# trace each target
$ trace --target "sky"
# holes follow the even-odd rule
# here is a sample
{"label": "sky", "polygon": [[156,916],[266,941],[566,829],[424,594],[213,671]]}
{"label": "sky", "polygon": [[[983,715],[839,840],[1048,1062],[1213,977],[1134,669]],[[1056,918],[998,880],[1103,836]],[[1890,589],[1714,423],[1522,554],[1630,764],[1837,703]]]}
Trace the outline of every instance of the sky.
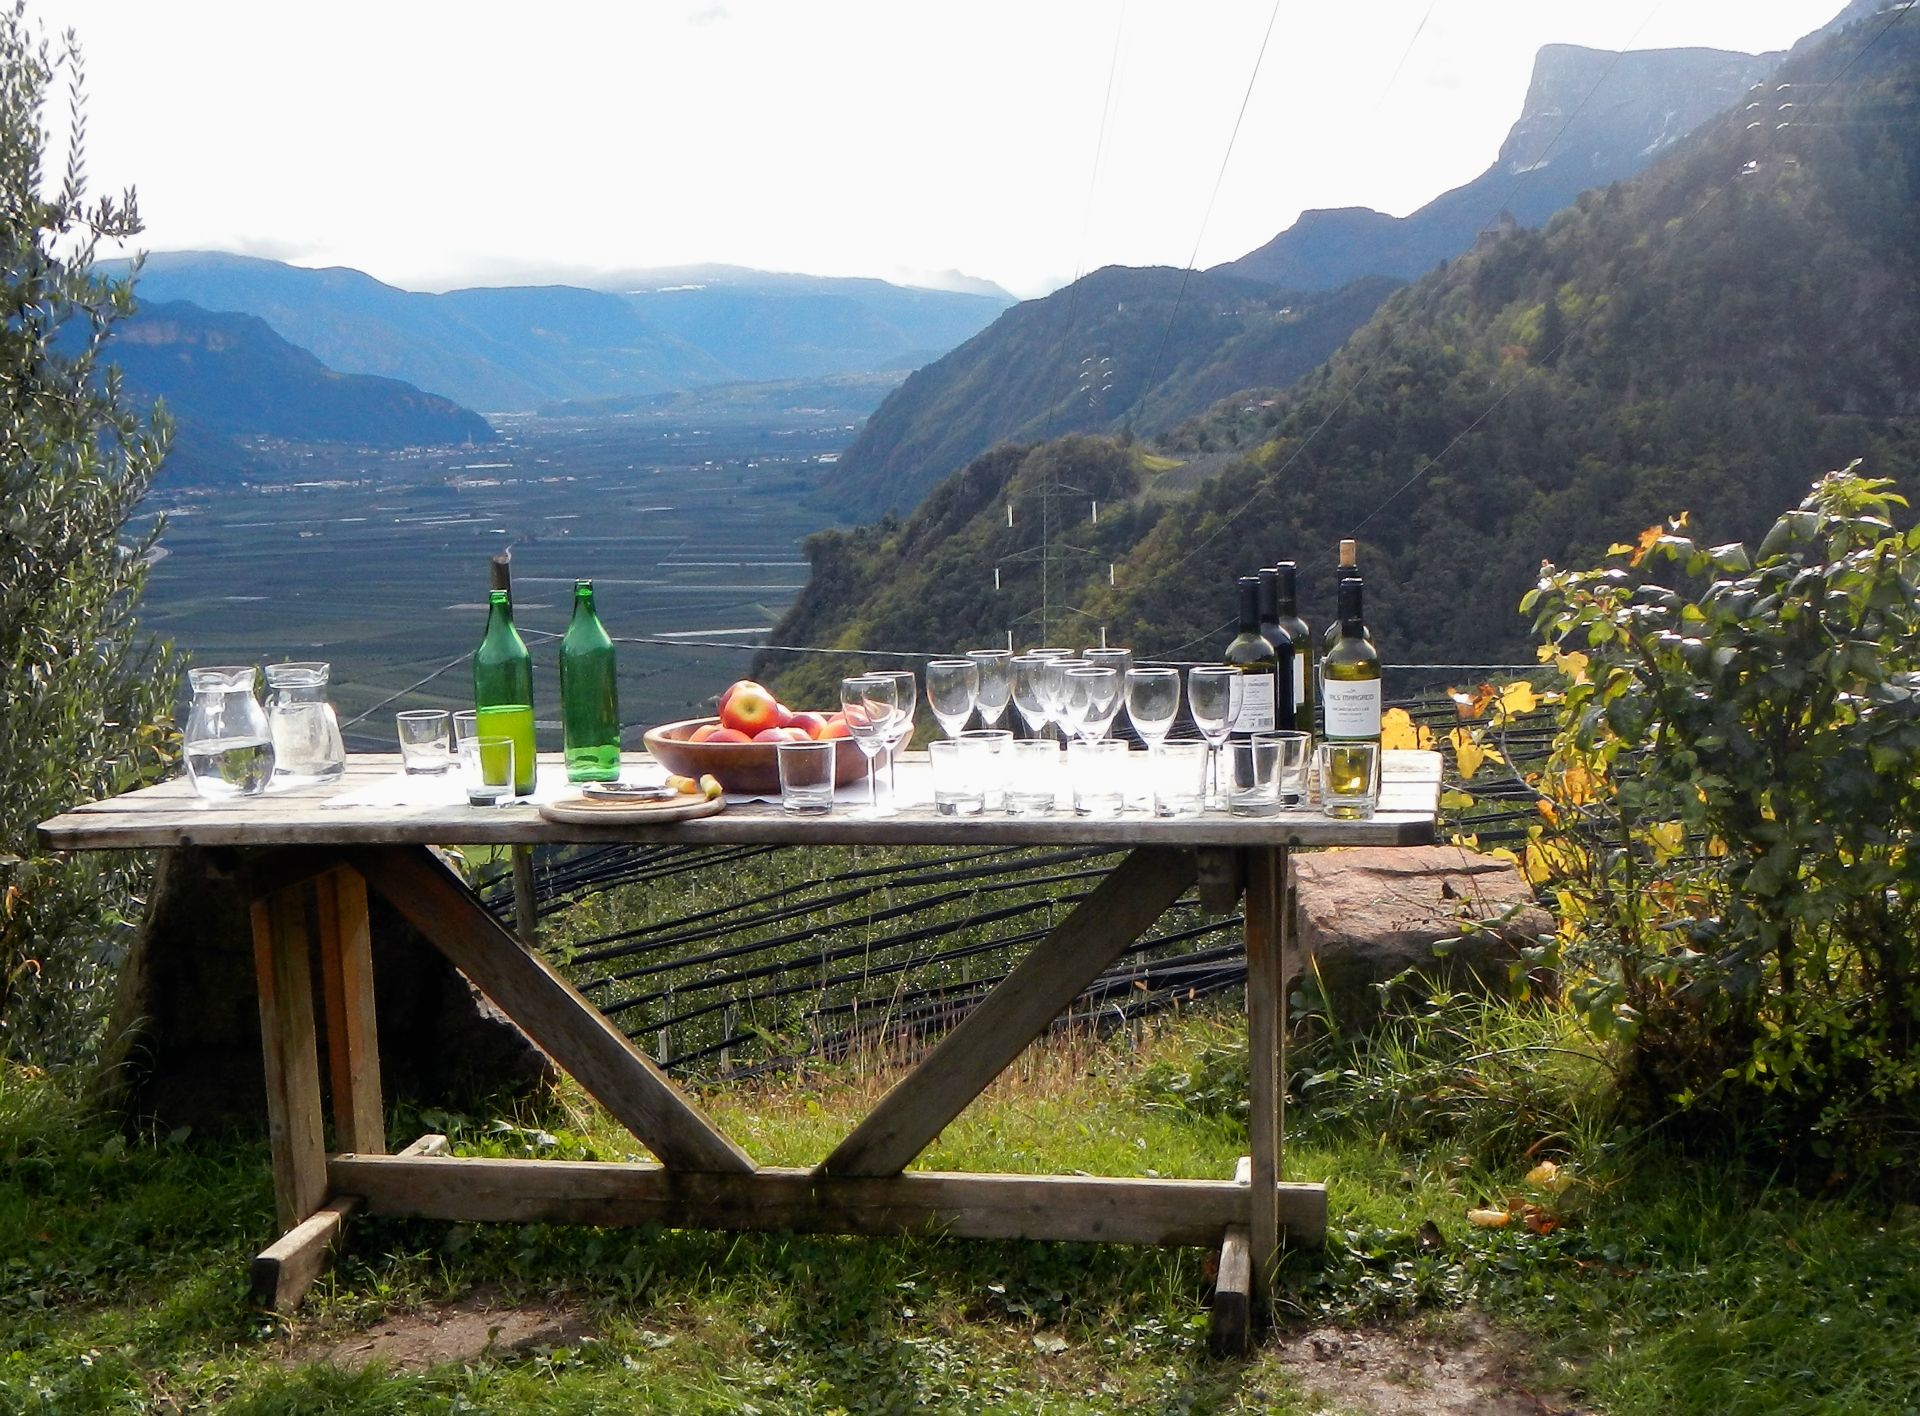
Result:
{"label": "sky", "polygon": [[28,0],[28,14],[52,32],[76,29],[86,56],[88,169],[96,192],[138,188],[147,250],[224,249],[314,266],[350,265],[407,289],[603,278],[618,271],[701,262],[931,283],[956,270],[1031,297],[1105,264],[1215,265],[1263,244],[1307,208],[1364,204],[1401,215],[1485,169],[1520,110],[1536,49],[1554,41],[1610,49],[1700,45],[1753,52],[1783,48],[1838,13],[1843,0],[1180,0],[544,0],[324,0]]}

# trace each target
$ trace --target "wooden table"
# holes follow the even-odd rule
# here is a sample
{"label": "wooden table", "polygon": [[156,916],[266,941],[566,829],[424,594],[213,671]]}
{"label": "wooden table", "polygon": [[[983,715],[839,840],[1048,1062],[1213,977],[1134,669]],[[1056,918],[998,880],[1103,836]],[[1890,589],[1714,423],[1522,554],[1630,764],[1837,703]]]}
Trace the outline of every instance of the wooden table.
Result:
{"label": "wooden table", "polygon": [[[39,827],[43,844],[56,849],[184,848],[227,852],[250,893],[276,1200],[283,1236],[253,1261],[252,1282],[263,1302],[293,1306],[319,1274],[355,1210],[456,1220],[619,1224],[1223,1246],[1214,1317],[1216,1347],[1244,1346],[1250,1307],[1279,1243],[1319,1244],[1327,1222],[1324,1185],[1283,1182],[1283,941],[1292,916],[1288,856],[1294,846],[1423,844],[1432,841],[1440,760],[1434,753],[1385,753],[1381,810],[1371,821],[1332,821],[1306,809],[1268,818],[950,818],[910,806],[891,819],[793,818],[766,804],[735,805],[708,819],[663,825],[579,826],[548,823],[534,809],[341,805],[396,771],[395,757],[353,757],[341,781],[307,791],[225,803],[202,802],[179,780],[66,812]],[[607,842],[794,845],[1109,845],[1128,854],[817,1166],[760,1167],[553,967],[506,932],[429,845]],[[1197,883],[1204,908],[1228,914],[1244,892],[1251,1083],[1250,1153],[1230,1180],[927,1172],[906,1168],[1160,914]],[[657,1165],[446,1157],[438,1136],[386,1155],[366,901],[371,885],[656,1157]],[[327,1146],[311,951],[318,950],[334,1145]]]}

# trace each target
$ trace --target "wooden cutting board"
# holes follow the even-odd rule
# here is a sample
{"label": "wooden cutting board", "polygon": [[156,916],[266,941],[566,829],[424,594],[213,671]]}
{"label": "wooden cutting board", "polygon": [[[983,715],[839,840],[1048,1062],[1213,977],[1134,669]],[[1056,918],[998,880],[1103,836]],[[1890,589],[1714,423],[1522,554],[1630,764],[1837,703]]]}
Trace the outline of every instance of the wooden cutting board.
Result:
{"label": "wooden cutting board", "polygon": [[542,804],[537,808],[544,819],[566,824],[605,825],[645,823],[652,824],[696,819],[717,814],[725,808],[725,798],[681,796],[676,799],[657,799],[632,802],[595,801],[582,796],[574,796]]}

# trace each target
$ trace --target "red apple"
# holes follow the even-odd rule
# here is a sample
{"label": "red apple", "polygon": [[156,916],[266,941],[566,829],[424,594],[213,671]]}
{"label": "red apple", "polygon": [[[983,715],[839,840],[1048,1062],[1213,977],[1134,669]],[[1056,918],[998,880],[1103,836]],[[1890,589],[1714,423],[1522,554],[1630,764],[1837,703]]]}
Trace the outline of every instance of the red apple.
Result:
{"label": "red apple", "polygon": [[777,703],[771,694],[758,684],[743,682],[733,687],[719,716],[723,726],[737,730],[750,737],[764,729],[777,726]]}
{"label": "red apple", "polygon": [[785,728],[793,725],[796,715],[790,708],[776,699],[775,704],[775,720],[778,727]]}
{"label": "red apple", "polygon": [[852,737],[851,731],[844,718],[836,716],[835,718],[828,720],[816,735],[819,740],[827,740]]}
{"label": "red apple", "polygon": [[792,715],[790,722],[784,725],[801,730],[811,739],[817,739],[827,720],[822,715],[811,712],[800,712]]}
{"label": "red apple", "polygon": [[757,691],[771,698],[772,696],[762,685],[750,680],[741,680],[732,684],[719,696],[716,706],[716,713],[723,714],[728,703],[736,692],[745,689]]}
{"label": "red apple", "polygon": [[693,743],[707,742],[722,730],[721,725],[715,722],[705,724],[694,730],[689,736],[687,740]]}
{"label": "red apple", "polygon": [[718,729],[706,740],[710,743],[746,743],[752,740],[749,735],[735,728],[722,726]]}

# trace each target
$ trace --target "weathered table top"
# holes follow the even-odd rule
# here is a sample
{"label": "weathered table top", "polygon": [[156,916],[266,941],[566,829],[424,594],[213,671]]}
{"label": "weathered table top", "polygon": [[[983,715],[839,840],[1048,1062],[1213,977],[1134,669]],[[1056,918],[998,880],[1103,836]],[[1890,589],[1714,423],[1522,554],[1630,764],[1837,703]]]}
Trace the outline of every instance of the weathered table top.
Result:
{"label": "weathered table top", "polygon": [[[54,849],[123,849],[180,846],[373,845],[675,842],[688,844],[875,845],[935,844],[1173,846],[1415,845],[1433,842],[1441,758],[1433,752],[1389,751],[1383,755],[1381,801],[1373,820],[1329,820],[1315,807],[1288,810],[1267,818],[1244,818],[1211,811],[1198,817],[1162,820],[1134,810],[1112,818],[989,815],[960,818],[937,815],[930,805],[903,805],[896,817],[863,820],[856,808],[839,806],[828,816],[796,817],[767,802],[736,802],[715,816],[673,823],[575,825],[547,821],[532,804],[480,808],[447,802],[407,804],[382,791],[382,780],[399,777],[398,755],[351,755],[345,775],[335,782],[248,799],[206,801],[182,778],[65,812],[38,827],[42,843]],[[643,754],[625,758],[629,778],[656,770]],[[558,754],[543,754],[542,766],[557,764]]]}

